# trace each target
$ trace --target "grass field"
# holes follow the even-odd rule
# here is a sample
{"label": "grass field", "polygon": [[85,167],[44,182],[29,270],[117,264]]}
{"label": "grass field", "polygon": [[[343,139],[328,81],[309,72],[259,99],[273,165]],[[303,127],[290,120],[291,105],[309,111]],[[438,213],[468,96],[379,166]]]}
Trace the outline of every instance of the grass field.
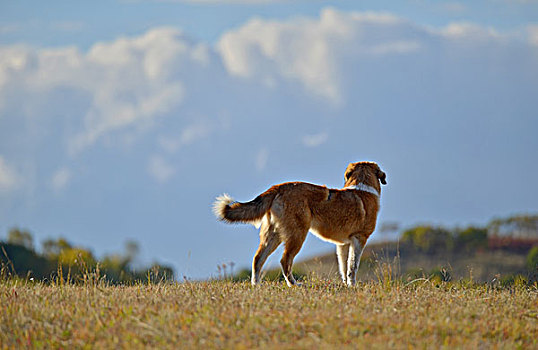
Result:
{"label": "grass field", "polygon": [[356,288],[346,288],[335,282],[308,278],[303,286],[290,289],[280,282],[264,282],[262,286],[253,287],[248,284],[225,281],[144,284],[129,286],[113,286],[100,282],[88,282],[78,285],[37,283],[18,280],[0,281],[0,348],[172,348],[228,348],[233,349],[270,348],[290,349],[295,348],[441,348],[538,348],[538,288],[522,284],[505,288],[461,282],[449,283],[419,280],[408,283],[393,281],[359,283]]}

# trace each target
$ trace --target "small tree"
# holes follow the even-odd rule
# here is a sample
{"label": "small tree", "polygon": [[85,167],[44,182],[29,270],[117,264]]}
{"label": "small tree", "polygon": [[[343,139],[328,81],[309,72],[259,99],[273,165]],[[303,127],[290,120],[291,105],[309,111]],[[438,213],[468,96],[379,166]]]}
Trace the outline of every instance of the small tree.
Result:
{"label": "small tree", "polygon": [[90,251],[83,248],[70,248],[62,251],[59,256],[58,260],[61,264],[68,265],[72,265],[83,264],[87,267],[92,267],[96,265],[96,260],[93,255]]}
{"label": "small tree", "polygon": [[125,242],[125,259],[127,262],[127,264],[132,264],[134,261],[138,256],[140,252],[140,248],[138,243],[133,240],[129,240]]}
{"label": "small tree", "polygon": [[402,236],[402,242],[412,244],[417,250],[426,253],[433,253],[444,250],[451,251],[454,245],[454,240],[451,233],[445,229],[440,227],[424,226],[418,226],[405,231]]}
{"label": "small tree", "polygon": [[535,271],[535,273],[538,269],[538,246],[534,246],[534,247],[530,249],[528,254],[526,258],[526,262],[527,268],[531,271]]}
{"label": "small tree", "polygon": [[487,232],[487,228],[468,227],[462,231],[458,232],[456,240],[458,248],[466,250],[467,252],[476,250],[481,249],[486,249],[488,244]]}
{"label": "small tree", "polygon": [[65,238],[60,238],[56,240],[50,239],[45,240],[42,245],[43,253],[47,258],[52,259],[58,259],[63,250],[64,251],[72,248],[72,246]]}
{"label": "small tree", "polygon": [[7,242],[14,245],[19,245],[24,247],[30,250],[33,250],[33,237],[29,231],[25,230],[21,230],[17,228],[12,228],[8,233],[8,237]]}

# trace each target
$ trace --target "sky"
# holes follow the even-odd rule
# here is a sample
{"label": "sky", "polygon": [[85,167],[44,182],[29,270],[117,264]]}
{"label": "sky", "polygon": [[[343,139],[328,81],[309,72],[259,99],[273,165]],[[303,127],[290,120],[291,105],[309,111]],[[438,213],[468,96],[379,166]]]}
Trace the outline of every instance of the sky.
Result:
{"label": "sky", "polygon": [[[401,228],[423,223],[452,226],[481,225],[496,217],[538,212],[538,79],[538,0],[503,0],[456,2],[415,0],[401,1],[288,1],[256,0],[126,1],[53,1],[4,1],[0,3],[0,238],[13,226],[31,230],[37,242],[62,236],[77,245],[91,248],[97,256],[122,250],[127,239],[139,242],[143,261],[171,264],[180,278],[199,279],[217,275],[217,265],[234,262],[237,268],[248,267],[258,244],[257,229],[248,225],[227,225],[215,220],[210,208],[215,197],[226,192],[241,202],[250,200],[275,183],[299,180],[339,188],[348,162],[375,160],[387,174],[388,185],[383,187],[378,223],[398,223]],[[334,250],[334,246],[309,236],[297,260]],[[270,258],[269,265],[277,265],[281,248]],[[371,239],[383,239],[383,233],[378,230]]]}

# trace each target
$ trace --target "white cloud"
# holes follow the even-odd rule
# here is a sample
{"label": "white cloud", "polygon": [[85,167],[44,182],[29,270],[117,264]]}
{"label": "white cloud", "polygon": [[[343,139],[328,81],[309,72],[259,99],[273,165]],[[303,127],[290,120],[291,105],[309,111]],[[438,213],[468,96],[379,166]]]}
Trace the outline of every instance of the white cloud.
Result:
{"label": "white cloud", "polygon": [[12,190],[16,189],[19,183],[19,179],[17,174],[14,168],[5,161],[4,157],[0,155],[0,192],[8,192]]}
{"label": "white cloud", "polygon": [[242,77],[269,81],[273,84],[283,78],[299,81],[310,91],[337,104],[343,100],[341,80],[346,73],[341,70],[343,61],[348,62],[355,57],[374,55],[392,55],[416,52],[421,46],[413,32],[412,26],[407,22],[389,14],[371,13],[345,13],[329,8],[322,11],[319,19],[294,19],[276,22],[259,19],[254,19],[238,29],[224,34],[218,44],[218,49],[229,72]]}
{"label": "white cloud", "polygon": [[150,122],[152,119],[169,110],[176,104],[181,102],[183,90],[181,83],[176,83],[163,86],[145,96],[132,96],[129,101],[122,100],[121,94],[126,93],[138,93],[133,91],[121,91],[120,87],[113,86],[120,82],[114,80],[111,85],[96,93],[95,100],[95,105],[86,115],[85,120],[86,128],[72,139],[70,145],[70,153],[74,154],[92,144],[99,138],[107,133],[127,128],[136,125],[143,125],[144,122]]}
{"label": "white cloud", "polygon": [[[276,88],[287,82],[297,82],[314,95],[321,96],[338,106],[353,94],[352,87],[363,84],[364,68],[382,64],[384,58],[394,57],[403,62],[406,57],[434,58],[444,60],[443,64],[451,64],[459,59],[465,59],[469,52],[479,56],[490,50],[489,54],[511,55],[508,46],[521,45],[519,32],[502,33],[491,27],[485,27],[471,23],[452,23],[443,28],[433,28],[416,24],[389,14],[377,13],[348,13],[329,8],[321,11],[319,18],[297,18],[281,21],[274,21],[256,18],[242,26],[223,35],[218,43],[217,47],[230,74],[257,81]],[[537,41],[535,28],[530,25],[527,36],[532,44]],[[442,50],[446,51],[446,56],[437,56]],[[487,51],[477,52],[478,45]],[[436,63],[425,59],[424,64]]]}
{"label": "white cloud", "polygon": [[[464,80],[475,73],[476,65],[467,64],[469,53],[491,72],[514,69],[519,66],[517,50],[526,45],[538,45],[538,31],[533,25],[527,28],[525,42],[519,42],[495,30],[468,23],[455,23],[442,28],[432,28],[416,24],[387,13],[350,13],[328,8],[321,11],[319,18],[294,18],[278,21],[255,18],[236,29],[223,34],[216,49],[190,40],[179,30],[171,28],[155,28],[141,35],[96,43],[85,53],[74,47],[40,49],[17,46],[0,47],[0,119],[13,118],[14,111],[27,115],[34,129],[64,126],[70,154],[74,155],[104,139],[111,143],[123,138],[133,140],[151,128],[157,128],[154,142],[166,152],[175,154],[184,146],[223,132],[211,122],[193,122],[192,114],[210,115],[225,114],[234,123],[247,108],[266,92],[260,85],[272,86],[268,112],[275,120],[289,117],[284,111],[290,106],[329,103],[331,107],[361,101],[370,91],[373,96],[381,96],[388,90],[415,83],[424,91],[432,91],[435,86],[428,80],[442,73],[442,83],[451,91],[458,91]],[[327,141],[328,134],[305,135],[300,141],[307,147],[315,147]],[[324,120],[321,113],[313,113],[310,118]],[[63,113],[68,115],[62,124],[56,118]],[[358,120],[366,117],[359,111],[353,116]],[[399,96],[393,95],[384,99],[384,103]],[[261,153],[260,160],[268,158],[266,151]],[[447,100],[451,96],[445,95],[436,99]],[[184,108],[192,113],[185,118]],[[480,51],[476,49],[476,43],[481,43]],[[301,102],[293,99],[300,94]],[[72,95],[80,99],[72,102]],[[420,103],[429,104],[425,98]]]}
{"label": "white cloud", "polygon": [[156,181],[160,183],[164,183],[168,181],[176,172],[176,168],[171,164],[163,157],[158,155],[153,155],[149,160],[148,164],[147,169],[149,173]]}
{"label": "white cloud", "polygon": [[320,132],[320,133],[308,135],[303,136],[302,141],[302,142],[304,146],[312,148],[313,147],[317,147],[321,145],[327,141],[329,136],[327,132]]}
{"label": "white cloud", "polygon": [[59,89],[66,89],[85,97],[88,102],[80,106],[78,118],[82,119],[78,124],[83,126],[69,139],[69,153],[76,154],[106,135],[135,128],[142,129],[152,125],[158,117],[165,115],[182,104],[185,97],[185,79],[198,70],[204,70],[211,62],[210,52],[207,45],[194,43],[188,39],[177,29],[165,28],[155,28],[138,37],[120,38],[114,41],[97,43],[84,54],[74,47],[47,49],[38,49],[16,46],[0,48],[0,115],[7,102],[6,96],[17,92],[28,97],[35,96],[36,101],[46,100],[46,94],[52,94]]}
{"label": "white cloud", "polygon": [[182,147],[193,143],[210,135],[214,130],[213,125],[208,121],[201,121],[190,125],[184,128],[178,136],[166,136],[162,135],[158,137],[158,142],[161,147],[162,148],[169,153],[175,153]]}
{"label": "white cloud", "polygon": [[[190,108],[199,109],[219,94],[233,99],[232,92],[226,91],[230,76],[239,77],[280,90],[284,88],[303,89],[316,101],[321,97],[337,106],[353,97],[355,88],[369,82],[363,82],[364,68],[383,62],[384,57],[401,57],[426,54],[444,45],[449,58],[458,58],[458,48],[446,47],[452,42],[465,43],[472,49],[477,41],[494,47],[504,45],[507,38],[491,28],[486,28],[469,23],[454,23],[438,30],[418,25],[387,13],[348,13],[329,8],[321,11],[319,18],[294,18],[282,21],[253,19],[237,29],[223,34],[214,52],[208,45],[191,41],[179,30],[172,28],[155,28],[139,36],[121,38],[108,42],[97,42],[85,53],[74,47],[37,49],[19,46],[0,47],[0,115],[9,102],[13,109],[23,110],[34,119],[40,118],[45,105],[50,112],[64,113],[65,107],[73,107],[67,143],[69,154],[74,155],[107,136],[150,128],[162,118],[176,114],[195,93],[196,100]],[[201,124],[194,124],[184,129],[179,136],[161,136],[157,142],[168,152],[175,152],[184,145],[208,136],[213,130]],[[67,91],[86,100],[73,106],[69,100],[50,102],[48,96],[58,90]],[[528,43],[538,46],[538,35],[535,26],[529,26],[527,31]]]}
{"label": "white cloud", "polygon": [[451,23],[441,30],[441,33],[447,37],[453,39],[463,39],[469,43],[480,41],[492,40],[496,40],[502,37],[494,28],[490,27],[483,27],[472,23],[464,22],[457,22],[455,23]]}
{"label": "white cloud", "polygon": [[76,152],[93,143],[104,134],[136,125],[151,125],[152,120],[168,112],[182,103],[185,91],[184,85],[178,74],[183,69],[191,69],[195,65],[207,64],[203,45],[192,45],[177,29],[161,28],[149,31],[141,37],[119,39],[109,43],[99,43],[93,46],[87,55],[87,64],[94,68],[99,77],[88,77],[94,97],[94,103],[85,117],[86,130],[73,139],[72,150]]}
{"label": "white cloud", "polygon": [[166,136],[160,135],[157,140],[160,147],[164,150],[169,153],[175,153],[179,150],[182,145],[181,139],[173,137],[167,136]]}
{"label": "white cloud", "polygon": [[72,173],[70,169],[66,167],[61,167],[54,173],[51,179],[51,183],[52,187],[55,191],[60,191],[64,189],[70,182],[72,177]]}
{"label": "white cloud", "polygon": [[534,25],[532,25],[528,26],[527,30],[528,40],[530,44],[536,47],[538,47],[538,24]]}
{"label": "white cloud", "polygon": [[265,170],[266,167],[268,162],[269,157],[269,153],[268,149],[265,147],[258,151],[255,157],[255,166],[256,170],[260,172],[264,170]]}
{"label": "white cloud", "polygon": [[192,143],[198,139],[203,138],[208,135],[211,131],[211,127],[207,124],[203,123],[198,123],[189,126],[183,130],[180,136],[180,140],[182,144],[186,145]]}

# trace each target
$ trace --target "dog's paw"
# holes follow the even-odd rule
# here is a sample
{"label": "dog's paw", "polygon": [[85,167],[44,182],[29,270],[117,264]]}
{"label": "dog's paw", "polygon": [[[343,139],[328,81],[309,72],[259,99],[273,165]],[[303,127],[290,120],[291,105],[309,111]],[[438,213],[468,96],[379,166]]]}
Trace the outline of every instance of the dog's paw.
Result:
{"label": "dog's paw", "polygon": [[292,283],[288,282],[287,283],[288,287],[292,288],[293,287],[305,287],[306,285],[301,282],[293,281]]}

